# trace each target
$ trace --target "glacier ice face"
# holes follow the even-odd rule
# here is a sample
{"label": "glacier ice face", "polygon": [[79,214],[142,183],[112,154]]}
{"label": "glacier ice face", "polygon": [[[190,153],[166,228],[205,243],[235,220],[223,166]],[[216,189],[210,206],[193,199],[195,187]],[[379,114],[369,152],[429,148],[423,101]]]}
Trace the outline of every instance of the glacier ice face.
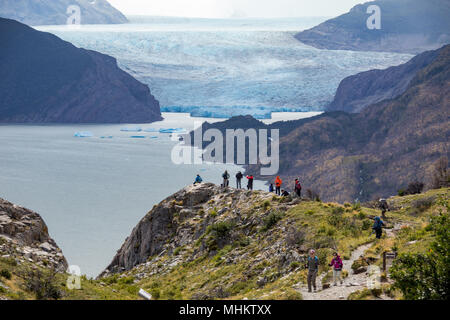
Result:
{"label": "glacier ice face", "polygon": [[411,55],[405,54],[320,50],[302,44],[294,38],[295,30],[299,31],[302,19],[272,20],[266,24],[249,19],[238,22],[228,21],[211,22],[205,27],[200,20],[190,19],[188,31],[183,20],[171,20],[165,24],[159,20],[157,27],[152,24],[132,24],[125,26],[111,26],[104,30],[82,25],[81,30],[46,29],[78,46],[99,51],[117,57],[120,67],[151,87],[152,92],[160,102],[163,111],[189,112],[194,116],[227,118],[231,115],[251,114],[261,119],[270,118],[269,111],[320,111],[332,99],[341,80],[350,75],[366,70],[397,65],[410,59]]}

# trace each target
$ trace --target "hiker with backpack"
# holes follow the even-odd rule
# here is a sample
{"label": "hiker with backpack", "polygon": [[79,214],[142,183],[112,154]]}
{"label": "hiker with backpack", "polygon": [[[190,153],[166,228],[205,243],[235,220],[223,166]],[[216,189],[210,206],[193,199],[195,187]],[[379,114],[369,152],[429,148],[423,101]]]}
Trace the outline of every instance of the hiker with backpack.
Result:
{"label": "hiker with backpack", "polygon": [[277,176],[275,181],[276,193],[277,195],[281,195],[281,189],[282,181],[280,177],[281,176]]}
{"label": "hiker with backpack", "polygon": [[230,176],[228,172],[227,173],[227,169],[222,175],[223,179],[223,187],[225,188],[229,186],[229,180]]}
{"label": "hiker with backpack", "polygon": [[314,292],[316,292],[316,279],[318,272],[319,264],[319,260],[317,256],[315,254],[315,250],[311,249],[309,254],[306,266],[305,266],[308,270],[307,280],[308,286],[308,292],[312,292],[312,287],[314,288]]}
{"label": "hiker with backpack", "polygon": [[388,210],[389,212],[389,207],[387,202],[386,199],[380,199],[378,204],[380,209],[382,212],[382,218],[385,219],[386,219],[386,215],[385,215]]}
{"label": "hiker with backpack", "polygon": [[302,187],[300,183],[298,178],[296,179],[295,180],[295,184],[294,188],[296,193],[299,198],[301,198],[301,193]]}
{"label": "hiker with backpack", "polygon": [[269,185],[269,192],[272,193],[274,192],[274,187],[272,183]]}
{"label": "hiker with backpack", "polygon": [[240,170],[236,175],[236,188],[240,189],[242,188],[241,185],[241,181],[243,177],[243,175]]}
{"label": "hiker with backpack", "polygon": [[201,184],[203,181],[199,174],[198,173],[194,182],[194,185],[199,184]]}
{"label": "hiker with backpack", "polygon": [[342,276],[342,272],[343,264],[342,260],[336,251],[333,254],[333,258],[330,264],[328,265],[333,267],[333,276],[334,286],[337,286],[337,279],[339,279],[341,286],[343,283]]}
{"label": "hiker with backpack", "polygon": [[385,226],[384,222],[382,221],[380,217],[375,217],[374,220],[374,224],[372,228],[374,231],[372,232],[375,232],[376,236],[377,239],[381,239],[382,233],[382,227]]}
{"label": "hiker with backpack", "polygon": [[253,183],[254,179],[253,175],[250,175],[245,177],[248,179],[247,189],[249,190],[253,190]]}

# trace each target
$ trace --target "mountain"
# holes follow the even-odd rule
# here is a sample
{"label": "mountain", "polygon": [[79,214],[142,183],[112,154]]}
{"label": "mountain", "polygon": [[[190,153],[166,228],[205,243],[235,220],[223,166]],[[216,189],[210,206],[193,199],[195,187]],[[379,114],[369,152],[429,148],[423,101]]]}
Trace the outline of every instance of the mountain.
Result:
{"label": "mountain", "polygon": [[371,70],[350,76],[341,81],[338,88],[333,101],[325,108],[329,111],[361,112],[367,106],[379,102],[383,100],[395,98],[406,91],[411,81],[419,71],[427,66],[436,58],[438,51],[434,50],[425,52],[416,56],[408,62],[399,66],[394,66],[384,70]]}
{"label": "mountain", "polygon": [[[417,53],[427,50],[435,49],[450,42],[450,6],[450,2],[438,0],[378,0],[356,5],[349,12],[338,17],[327,21],[313,28],[299,33],[295,36],[299,41],[320,49],[366,51],[375,51]],[[367,21],[371,14],[366,13],[370,5],[378,5],[381,11],[381,29],[367,29]]]}
{"label": "mountain", "polygon": [[[280,130],[280,168],[279,173],[287,183],[286,188],[291,189],[294,179],[299,176],[305,190],[310,189],[320,194],[324,201],[366,201],[394,194],[409,183],[415,180],[430,183],[435,162],[442,156],[450,157],[450,120],[449,116],[450,104],[450,44],[436,51],[424,54],[419,60],[426,56],[435,58],[423,68],[417,71],[404,92],[395,98],[384,100],[368,106],[359,113],[348,113],[340,111],[328,112],[316,117],[295,121],[281,122],[266,126],[261,123],[257,125],[242,117],[237,117],[221,123],[205,124],[202,129],[217,128],[223,132],[227,129],[263,128]],[[274,177],[259,175],[260,165],[249,165],[247,171],[261,179],[273,181]],[[370,86],[363,83],[361,87]],[[401,67],[401,71],[409,68]]]}
{"label": "mountain", "polygon": [[13,19],[29,25],[57,25],[66,24],[68,19],[71,14],[67,13],[69,6],[75,5],[80,7],[81,20],[80,24],[119,24],[128,22],[127,18],[119,11],[110,5],[108,1],[104,0],[14,0],[2,0],[0,3],[0,17]]}
{"label": "mountain", "polygon": [[143,123],[161,120],[159,103],[151,94],[149,88],[119,68],[115,58],[90,50],[80,49],[51,34],[37,31],[16,21],[0,18],[0,45],[2,49],[0,53],[0,97],[0,122],[7,123]]}
{"label": "mountain", "polygon": [[68,266],[67,262],[61,250],[53,239],[49,236],[47,227],[41,216],[35,212],[22,207],[18,206],[0,198],[0,255],[2,258],[15,259],[20,263],[31,262],[37,266],[48,268],[52,268],[60,272],[65,272]]}

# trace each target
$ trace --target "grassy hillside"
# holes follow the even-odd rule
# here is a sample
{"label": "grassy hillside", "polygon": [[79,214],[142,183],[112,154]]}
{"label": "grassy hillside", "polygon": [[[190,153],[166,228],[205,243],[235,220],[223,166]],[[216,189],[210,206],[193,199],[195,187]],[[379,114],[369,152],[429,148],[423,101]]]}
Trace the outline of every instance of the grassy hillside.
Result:
{"label": "grassy hillside", "polygon": [[[81,281],[82,290],[69,290],[65,287],[67,275],[59,274],[50,282],[61,292],[61,299],[139,299],[137,293],[141,287],[151,293],[154,299],[302,299],[302,290],[306,277],[306,270],[302,267],[308,248],[316,248],[321,262],[320,273],[327,273],[331,269],[327,266],[333,251],[337,249],[343,258],[349,260],[352,251],[364,244],[369,244],[369,249],[363,253],[368,264],[382,265],[380,254],[386,250],[394,250],[400,253],[425,253],[435,237],[429,226],[430,218],[442,214],[448,216],[450,189],[430,190],[424,194],[390,198],[388,201],[392,210],[387,213],[387,230],[381,240],[375,240],[371,234],[372,218],[380,214],[378,210],[354,204],[344,204],[303,201],[282,198],[263,192],[230,191],[216,194],[205,202],[203,210],[199,210],[191,216],[183,217],[184,211],[178,210],[170,222],[178,230],[177,235],[164,241],[164,247],[159,254],[148,257],[147,261],[136,266],[125,272],[112,274],[97,280],[90,280],[83,277]],[[37,268],[29,263],[17,264],[12,258],[0,258],[0,281],[10,289],[0,288],[0,295],[10,299],[36,299],[36,294],[25,286],[30,283],[30,270]],[[402,298],[401,291],[391,289],[392,281],[388,276],[380,291],[364,289],[355,290],[347,299],[371,299],[381,295],[386,298]],[[195,235],[192,240],[184,241],[192,231]],[[184,207],[181,203],[170,200],[174,206]],[[329,274],[321,283],[328,283],[330,279]],[[9,271],[11,279],[4,278]],[[327,293],[327,289],[317,294]]]}

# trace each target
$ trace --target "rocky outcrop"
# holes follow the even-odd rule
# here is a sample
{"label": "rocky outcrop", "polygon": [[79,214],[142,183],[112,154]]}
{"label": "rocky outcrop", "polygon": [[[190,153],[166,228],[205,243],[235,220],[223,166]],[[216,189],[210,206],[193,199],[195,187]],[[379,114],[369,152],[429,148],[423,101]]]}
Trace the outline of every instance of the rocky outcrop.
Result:
{"label": "rocky outcrop", "polygon": [[[352,8],[348,13],[327,21],[311,29],[299,33],[295,36],[299,41],[317,48],[335,50],[374,51],[416,53],[437,48],[450,42],[450,23],[448,17],[450,13],[450,6],[447,1],[435,0],[424,1],[420,0],[379,0],[360,4]],[[381,29],[368,29],[366,23],[371,14],[366,11],[370,5],[377,5],[381,10]]]}
{"label": "rocky outcrop", "polygon": [[425,52],[415,57],[408,62],[398,66],[394,66],[384,70],[372,70],[356,74],[348,77],[341,81],[336,93],[333,101],[327,107],[328,111],[360,112],[366,107],[381,101],[395,98],[406,91],[411,81],[419,71],[427,66],[436,58],[438,51],[434,50]]}
{"label": "rocky outcrop", "polygon": [[110,5],[108,1],[104,0],[38,0],[2,0],[0,3],[0,17],[13,19],[29,25],[57,25],[66,24],[70,14],[67,13],[68,7],[72,5],[76,5],[80,7],[81,21],[82,24],[118,24],[128,22],[127,18],[119,11]]}
{"label": "rocky outcrop", "polygon": [[0,256],[4,258],[15,258],[21,261],[27,260],[28,261],[44,267],[50,267],[58,271],[63,272],[67,269],[68,265],[66,260],[61,250],[53,239],[49,235],[47,226],[39,214],[32,211],[16,205],[0,198]]}
{"label": "rocky outcrop", "polygon": [[[162,271],[157,266],[163,255],[171,255],[172,259],[164,263],[170,270],[186,260],[174,253],[175,248],[194,248],[198,244],[189,260],[190,261],[204,255],[214,256],[220,249],[229,244],[242,240],[242,235],[248,235],[263,223],[264,217],[277,210],[285,211],[301,201],[288,198],[284,201],[276,201],[265,209],[263,215],[252,214],[256,205],[272,201],[273,194],[264,192],[254,192],[229,188],[225,189],[213,184],[206,183],[194,186],[189,186],[176,193],[155,206],[137,225],[117,253],[110,264],[100,276],[101,277],[130,270],[140,265],[141,274],[145,268],[147,274],[155,274]],[[264,254],[252,258],[257,263],[262,261],[266,255],[279,258],[280,267],[288,268],[291,262],[298,261],[302,259],[297,252],[286,252],[285,247],[289,247],[289,243],[295,247],[296,242],[288,240],[294,235],[287,226],[283,228],[285,238],[274,240],[272,244],[266,247]],[[242,260],[251,258],[247,255],[243,256],[237,255],[230,259]],[[216,232],[215,237],[205,235],[210,232]],[[306,251],[306,247],[300,246],[297,250]]]}
{"label": "rocky outcrop", "polygon": [[147,123],[162,120],[158,101],[152,96],[148,87],[119,68],[116,59],[94,51],[79,49],[51,34],[37,31],[16,21],[0,18],[0,45],[2,49],[0,53],[0,97],[0,122],[7,123]]}

